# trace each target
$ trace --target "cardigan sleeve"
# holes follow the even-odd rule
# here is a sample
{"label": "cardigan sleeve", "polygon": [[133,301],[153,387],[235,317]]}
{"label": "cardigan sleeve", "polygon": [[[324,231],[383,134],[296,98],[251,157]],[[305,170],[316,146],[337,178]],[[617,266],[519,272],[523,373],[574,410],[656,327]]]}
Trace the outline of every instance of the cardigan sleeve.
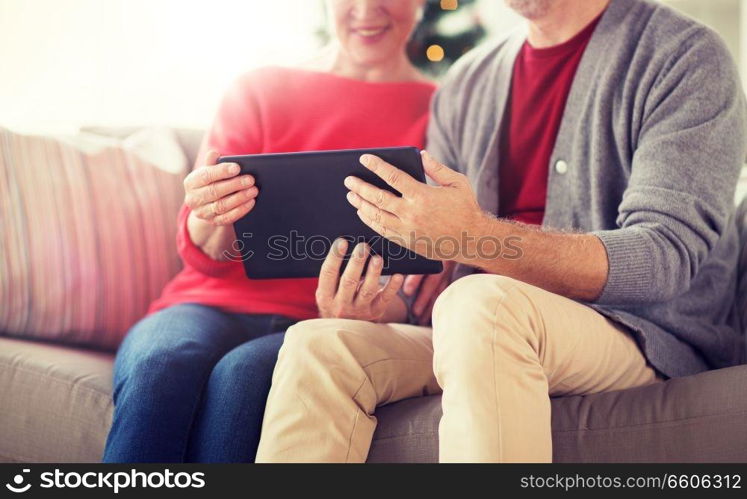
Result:
{"label": "cardigan sleeve", "polygon": [[608,305],[635,305],[667,301],[689,290],[691,282],[708,258],[710,252],[729,228],[730,217],[734,210],[733,197],[739,172],[745,158],[746,129],[744,97],[737,70],[726,48],[714,33],[703,28],[693,32],[666,63],[644,101],[640,131],[634,152],[629,182],[619,206],[616,229],[595,232],[606,248],[609,262],[608,282],[596,303]]}
{"label": "cardigan sleeve", "polygon": [[448,100],[450,96],[448,88],[448,81],[445,81],[441,89],[437,90],[431,102],[431,110],[429,123],[427,133],[427,149],[430,154],[439,161],[453,169],[459,170],[460,166],[455,149],[457,138],[451,129],[452,129],[455,119],[449,112],[451,106]]}
{"label": "cardigan sleeve", "polygon": [[[261,77],[260,73],[255,71],[242,76],[231,86],[222,99],[212,125],[203,140],[195,167],[200,167],[207,150],[214,149],[222,156],[258,153],[262,151],[262,127],[261,110],[254,91],[255,81]],[[217,261],[210,257],[194,244],[190,237],[187,227],[187,222],[190,211],[185,204],[179,213],[177,239],[177,249],[183,262],[199,272],[211,277],[222,277],[241,263],[237,260]]]}

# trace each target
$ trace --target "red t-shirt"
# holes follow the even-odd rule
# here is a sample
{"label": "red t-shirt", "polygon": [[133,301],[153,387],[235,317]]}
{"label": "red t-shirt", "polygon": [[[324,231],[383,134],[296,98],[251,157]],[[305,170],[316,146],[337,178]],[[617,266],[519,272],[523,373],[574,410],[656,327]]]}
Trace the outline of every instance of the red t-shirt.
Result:
{"label": "red t-shirt", "polygon": [[[214,123],[206,137],[200,156],[209,147],[224,155],[403,146],[423,147],[429,115],[429,103],[435,88],[433,84],[422,82],[371,83],[314,71],[280,68],[266,68],[248,73],[238,80],[223,100]],[[178,249],[185,267],[165,288],[161,297],[151,305],[151,312],[180,303],[196,303],[214,306],[231,312],[253,314],[278,314],[302,320],[319,317],[315,302],[316,278],[305,279],[251,280],[246,277],[241,262],[219,262],[211,259],[192,243],[186,228],[189,210],[184,206],[179,214]],[[262,203],[261,191],[256,202]]]}
{"label": "red t-shirt", "polygon": [[570,89],[581,58],[598,22],[597,18],[570,40],[554,47],[538,49],[525,42],[515,61],[512,78],[511,91],[500,139],[499,205],[499,216],[514,219],[521,222],[540,225],[543,219],[545,207],[549,164]]}

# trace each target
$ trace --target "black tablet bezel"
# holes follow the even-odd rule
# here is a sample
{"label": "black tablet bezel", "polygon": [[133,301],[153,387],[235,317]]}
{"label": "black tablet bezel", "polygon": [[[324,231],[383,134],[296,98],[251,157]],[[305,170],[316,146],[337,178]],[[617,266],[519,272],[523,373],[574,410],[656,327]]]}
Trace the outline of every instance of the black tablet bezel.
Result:
{"label": "black tablet bezel", "polygon": [[[344,178],[353,175],[399,196],[399,193],[358,162],[362,154],[374,154],[396,166],[422,183],[426,181],[418,148],[412,147],[391,147],[385,148],[356,149],[226,156],[219,158],[218,163],[232,162],[240,165],[242,174],[253,174],[260,191],[255,209],[234,224],[237,238],[229,257],[242,261],[246,275],[251,279],[317,278],[321,264],[335,238],[344,237],[350,241],[347,258],[355,243],[365,241],[372,247],[373,253],[382,255],[385,261],[383,275],[402,274],[429,274],[441,272],[443,268],[441,262],[427,259],[381,237],[360,221],[354,208],[345,199],[346,189],[343,184]],[[287,240],[290,249],[294,244],[290,231],[296,229],[298,237],[307,241],[317,238],[312,246],[299,254],[289,251],[286,259],[268,239]],[[300,198],[305,192],[308,197],[308,202]]]}

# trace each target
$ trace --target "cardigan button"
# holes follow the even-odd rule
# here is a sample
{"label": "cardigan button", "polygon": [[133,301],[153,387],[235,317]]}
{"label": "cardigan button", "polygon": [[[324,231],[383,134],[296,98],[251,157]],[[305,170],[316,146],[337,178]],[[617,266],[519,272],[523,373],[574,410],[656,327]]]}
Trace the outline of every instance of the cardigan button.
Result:
{"label": "cardigan button", "polygon": [[563,175],[567,173],[569,168],[567,162],[563,160],[558,160],[555,164],[555,170],[558,174]]}

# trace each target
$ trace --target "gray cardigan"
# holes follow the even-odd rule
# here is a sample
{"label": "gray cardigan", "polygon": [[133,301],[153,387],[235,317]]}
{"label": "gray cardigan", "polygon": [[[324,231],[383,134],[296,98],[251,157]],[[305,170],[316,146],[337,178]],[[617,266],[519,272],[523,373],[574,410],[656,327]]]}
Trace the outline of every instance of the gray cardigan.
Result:
{"label": "gray cardigan", "polygon": [[[745,102],[737,70],[725,46],[714,32],[665,6],[649,0],[612,0],[594,32],[574,79],[550,163],[544,227],[596,233],[609,253],[609,277],[601,297],[590,306],[634,331],[649,362],[667,376],[682,376],[742,361],[741,335],[734,311],[738,242],[733,201],[737,177],[747,151]],[[454,65],[433,101],[427,148],[437,157],[470,177],[482,208],[495,213],[498,208],[499,135],[515,57],[526,37],[524,28],[502,40],[476,49]],[[473,270],[457,267],[455,279]]]}

